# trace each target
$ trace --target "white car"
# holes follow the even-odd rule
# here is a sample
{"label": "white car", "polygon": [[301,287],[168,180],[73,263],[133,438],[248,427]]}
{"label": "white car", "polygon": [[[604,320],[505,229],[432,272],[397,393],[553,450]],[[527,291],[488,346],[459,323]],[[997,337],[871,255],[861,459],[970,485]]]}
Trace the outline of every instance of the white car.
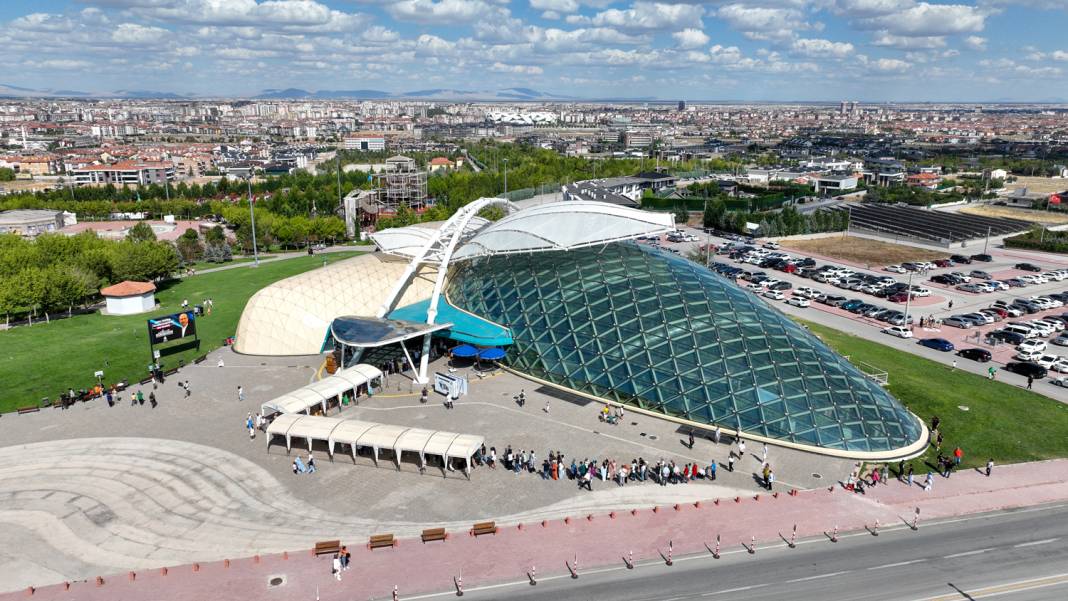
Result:
{"label": "white car", "polygon": [[1041,356],[1032,361],[1048,369],[1053,365],[1062,359],[1059,355],[1046,354],[1041,354]]}
{"label": "white car", "polygon": [[1038,280],[1036,276],[1029,274],[1024,274],[1026,275],[1021,275],[1016,278],[1017,279],[1024,282],[1028,284],[1037,284]]}
{"label": "white car", "polygon": [[929,289],[921,287],[913,287],[912,292],[914,296],[921,297],[926,297],[931,295],[931,291]]}
{"label": "white car", "polygon": [[1020,351],[1014,355],[1014,359],[1021,361],[1028,362],[1033,362],[1043,356],[1042,352],[1036,351]]}
{"label": "white car", "polygon": [[763,296],[769,299],[774,300],[782,300],[786,297],[783,293],[777,290],[768,290],[763,293]]}
{"label": "white car", "polygon": [[1034,320],[1027,323],[1032,327],[1032,329],[1038,331],[1038,335],[1044,337],[1052,335],[1055,331],[1054,327],[1044,322],[1038,320]]}
{"label": "white car", "polygon": [[800,308],[806,308],[810,306],[811,302],[807,298],[795,296],[791,296],[791,298],[786,303]]}
{"label": "white car", "polygon": [[907,326],[890,326],[880,330],[884,333],[901,338],[913,338],[913,333]]}
{"label": "white car", "polygon": [[1062,321],[1055,319],[1040,319],[1036,320],[1053,328],[1055,332],[1063,331],[1065,329],[1065,325]]}
{"label": "white car", "polygon": [[1047,368],[1060,373],[1068,373],[1068,359],[1060,358],[1056,361]]}
{"label": "white car", "polygon": [[1026,340],[1016,347],[1016,350],[1025,353],[1040,353],[1046,350],[1047,346],[1046,341],[1030,339]]}
{"label": "white car", "polygon": [[884,266],[884,271],[895,273],[905,273],[908,271],[899,265],[890,265],[885,267]]}
{"label": "white car", "polygon": [[1061,272],[1057,271],[1052,271],[1054,272],[1050,272],[1042,273],[1041,275],[1052,281],[1061,281],[1065,279],[1065,274]]}
{"label": "white car", "polygon": [[808,287],[799,287],[793,291],[793,296],[798,297],[807,298],[811,298],[817,294],[818,294],[818,291],[812,288]]}

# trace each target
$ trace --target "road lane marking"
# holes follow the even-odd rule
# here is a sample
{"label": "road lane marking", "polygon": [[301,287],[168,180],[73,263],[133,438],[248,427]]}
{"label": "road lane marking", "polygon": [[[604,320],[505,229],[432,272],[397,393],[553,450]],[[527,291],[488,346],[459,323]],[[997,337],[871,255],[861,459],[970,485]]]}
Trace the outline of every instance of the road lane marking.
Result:
{"label": "road lane marking", "polygon": [[922,562],[927,560],[923,559],[915,559],[917,560],[912,560],[889,564],[888,564],[866,568],[869,570],[876,570],[885,569],[903,566]]}
{"label": "road lane marking", "polygon": [[706,597],[737,592],[746,591],[768,586],[765,582],[764,584],[760,584],[741,587],[729,589],[707,593],[702,594],[701,597]]}
{"label": "road lane marking", "polygon": [[843,571],[800,578],[784,581],[787,583],[794,583],[815,580],[819,579],[832,577],[844,574],[851,572],[847,570],[848,571]]}
{"label": "road lane marking", "polygon": [[971,551],[954,554],[943,556],[944,559],[956,558],[980,554],[989,551],[993,550],[993,548],[985,548]]}
{"label": "road lane marking", "polygon": [[[976,599],[990,597],[1004,594],[1038,589],[1068,583],[1068,574],[1060,574],[1053,576],[1019,581],[998,585],[989,586],[985,588],[965,591],[969,598]],[[960,591],[949,594],[923,598],[915,601],[961,601],[962,597]]]}
{"label": "road lane marking", "polygon": [[1012,548],[1017,548],[1033,546],[1046,544],[1054,542],[1060,539],[1058,538],[1051,538],[1042,540],[1024,543],[1018,544]]}

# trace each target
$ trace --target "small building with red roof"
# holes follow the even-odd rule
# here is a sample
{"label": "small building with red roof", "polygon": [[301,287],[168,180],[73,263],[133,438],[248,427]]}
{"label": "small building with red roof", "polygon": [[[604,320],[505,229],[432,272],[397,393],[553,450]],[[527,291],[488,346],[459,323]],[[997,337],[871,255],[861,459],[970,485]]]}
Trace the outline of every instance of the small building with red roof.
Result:
{"label": "small building with red roof", "polygon": [[101,295],[106,299],[106,315],[127,315],[143,313],[154,310],[156,304],[154,294],[156,288],[154,284],[150,282],[131,281],[127,280],[100,290]]}

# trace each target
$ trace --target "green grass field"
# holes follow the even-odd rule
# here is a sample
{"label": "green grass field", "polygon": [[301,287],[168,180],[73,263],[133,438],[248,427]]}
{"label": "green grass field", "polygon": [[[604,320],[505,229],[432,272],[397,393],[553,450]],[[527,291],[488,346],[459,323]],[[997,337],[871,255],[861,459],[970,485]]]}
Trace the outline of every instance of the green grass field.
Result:
{"label": "green grass field", "polygon": [[[964,452],[964,466],[983,466],[990,457],[1000,464],[1068,457],[1068,405],[1028,391],[1023,388],[969,373],[830,328],[807,322],[806,326],[837,351],[855,361],[864,362],[888,372],[890,392],[930,426],[931,416],[938,415],[942,421],[940,428],[944,434],[943,453],[949,456],[958,444]],[[918,474],[926,473],[921,463],[925,460],[933,462],[937,452],[930,446],[928,452],[914,462]],[[1036,387],[1048,385],[1036,381]]]}
{"label": "green grass field", "polygon": [[215,303],[213,312],[198,319],[197,326],[201,343],[199,351],[191,347],[173,355],[164,350],[161,360],[165,369],[178,365],[179,358],[189,362],[196,357],[221,346],[224,338],[234,335],[241,314],[247,301],[254,293],[272,282],[322,266],[324,259],[331,263],[363,253],[357,252],[339,252],[281,260],[264,264],[257,268],[243,267],[195,276],[167,284],[156,295],[159,306],[151,313],[133,316],[107,316],[96,313],[16,328],[0,333],[0,412],[38,403],[44,397],[54,398],[71,387],[76,389],[95,385],[94,371],[103,369],[106,383],[128,379],[133,382],[147,376],[147,366],[151,360],[146,323],[147,318],[179,311],[182,299],[188,299],[192,306],[211,296]]}

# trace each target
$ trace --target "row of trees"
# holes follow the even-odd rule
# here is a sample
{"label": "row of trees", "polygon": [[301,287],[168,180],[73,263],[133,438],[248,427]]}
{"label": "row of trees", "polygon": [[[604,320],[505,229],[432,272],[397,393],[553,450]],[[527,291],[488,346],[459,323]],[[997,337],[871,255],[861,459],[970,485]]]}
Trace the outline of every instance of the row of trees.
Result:
{"label": "row of trees", "polygon": [[786,207],[779,211],[753,212],[728,210],[724,203],[718,201],[709,203],[703,215],[703,223],[705,227],[738,233],[746,233],[746,224],[755,223],[760,226],[761,235],[772,237],[839,231],[845,230],[848,224],[848,211],[819,210],[809,214],[801,214],[793,207]]}
{"label": "row of trees", "polygon": [[0,236],[0,313],[7,315],[72,310],[96,297],[100,288],[124,280],[152,281],[167,278],[179,268],[181,258],[174,245],[141,236],[122,241],[111,241],[98,238],[92,231],[68,237],[60,234],[44,234],[31,241],[12,234]]}

